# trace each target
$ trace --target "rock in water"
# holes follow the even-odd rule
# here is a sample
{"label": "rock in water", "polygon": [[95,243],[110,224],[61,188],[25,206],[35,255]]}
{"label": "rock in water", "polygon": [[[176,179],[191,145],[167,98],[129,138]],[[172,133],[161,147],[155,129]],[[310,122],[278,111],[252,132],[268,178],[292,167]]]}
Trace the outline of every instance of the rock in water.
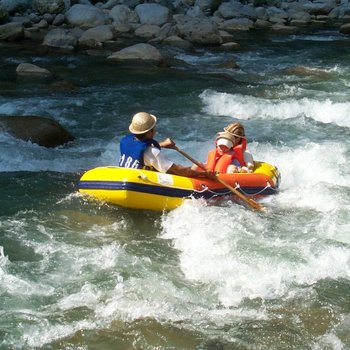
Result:
{"label": "rock in water", "polygon": [[74,137],[57,122],[53,118],[38,116],[0,116],[0,128],[16,138],[26,141],[30,141],[39,145],[50,148],[60,146],[74,140]]}

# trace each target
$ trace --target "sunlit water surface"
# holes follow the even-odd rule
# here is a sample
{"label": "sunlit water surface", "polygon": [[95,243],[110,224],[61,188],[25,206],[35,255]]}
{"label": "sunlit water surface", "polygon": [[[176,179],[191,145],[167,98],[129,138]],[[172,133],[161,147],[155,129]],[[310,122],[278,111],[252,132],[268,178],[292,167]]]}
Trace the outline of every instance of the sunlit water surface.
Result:
{"label": "sunlit water surface", "polygon": [[[192,54],[177,52],[176,57],[186,65],[157,69],[132,69],[106,63],[105,58],[74,55],[26,55],[18,51],[3,51],[0,58],[0,114],[17,115],[47,115],[55,118],[75,136],[75,142],[52,150],[16,139],[0,131],[0,349],[11,349],[346,349],[350,348],[350,189],[350,39],[333,32],[319,32],[304,35],[283,37],[273,36],[243,42],[241,52],[225,53],[204,49]],[[180,148],[202,162],[213,143],[215,133],[229,122],[239,120],[245,125],[250,149],[256,160],[264,160],[277,166],[282,173],[281,192],[262,201],[267,211],[260,214],[231,202],[216,206],[195,199],[168,213],[129,210],[91,201],[77,193],[77,183],[84,170],[103,165],[115,165],[119,156],[118,142],[125,133],[131,116],[142,109],[159,116],[158,138],[172,137]],[[68,92],[51,89],[48,82],[16,80],[15,69],[20,62],[30,62],[47,68],[63,79],[71,81],[80,88]],[[168,157],[181,164],[190,164],[172,150],[165,150]],[[238,63],[240,69],[221,68],[220,63],[233,59]]]}

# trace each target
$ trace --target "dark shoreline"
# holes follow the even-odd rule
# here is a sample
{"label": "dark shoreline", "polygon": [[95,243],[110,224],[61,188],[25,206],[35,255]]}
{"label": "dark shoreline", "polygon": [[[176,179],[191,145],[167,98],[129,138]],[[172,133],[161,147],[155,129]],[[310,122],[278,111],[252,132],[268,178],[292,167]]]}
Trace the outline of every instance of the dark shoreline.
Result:
{"label": "dark shoreline", "polygon": [[327,30],[337,31],[345,35],[350,34],[350,4],[330,0],[306,1],[300,3],[296,1],[291,2],[256,0],[232,1],[212,0],[205,1],[197,0],[184,0],[177,4],[171,1],[161,1],[144,3],[140,0],[126,1],[111,0],[100,2],[56,0],[52,5],[43,0],[32,0],[32,7],[9,11],[6,16],[6,7],[0,4],[0,50],[7,48],[44,55],[72,53],[107,56],[139,43],[145,43],[167,53],[167,48],[174,48],[185,51],[194,52],[199,49],[222,50],[234,53],[240,51],[241,43],[252,38],[268,35],[289,36]]}

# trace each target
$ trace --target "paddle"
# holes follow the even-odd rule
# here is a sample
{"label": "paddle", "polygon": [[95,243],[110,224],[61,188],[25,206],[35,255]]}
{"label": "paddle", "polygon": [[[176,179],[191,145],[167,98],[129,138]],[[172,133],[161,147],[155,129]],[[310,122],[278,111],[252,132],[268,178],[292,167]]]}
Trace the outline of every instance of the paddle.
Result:
{"label": "paddle", "polygon": [[[238,197],[245,202],[252,208],[259,211],[264,211],[265,209],[262,205],[253,200],[253,199],[249,198],[227,183],[223,180],[216,176],[215,181],[219,182],[227,188],[232,192]],[[201,163],[194,159],[185,152],[177,147],[178,146],[174,146],[173,148],[200,168],[206,171],[206,169]]]}

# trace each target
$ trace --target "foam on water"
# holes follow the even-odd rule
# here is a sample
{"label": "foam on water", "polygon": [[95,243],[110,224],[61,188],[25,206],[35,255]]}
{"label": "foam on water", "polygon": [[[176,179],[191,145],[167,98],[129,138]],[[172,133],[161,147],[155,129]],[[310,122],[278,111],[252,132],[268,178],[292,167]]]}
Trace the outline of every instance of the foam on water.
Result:
{"label": "foam on water", "polygon": [[289,294],[293,296],[297,286],[311,285],[325,278],[350,278],[350,249],[346,247],[339,247],[324,243],[324,238],[317,235],[317,227],[311,227],[304,232],[300,232],[300,228],[296,228],[293,233],[295,237],[285,237],[286,225],[292,223],[293,217],[286,223],[278,223],[278,218],[274,218],[274,231],[269,231],[267,219],[235,206],[231,208],[201,207],[189,203],[170,213],[163,221],[163,238],[173,240],[174,247],[179,251],[181,269],[188,279],[208,284],[215,286],[220,302],[226,306],[238,306],[246,298],[250,299],[261,298],[265,300],[280,298],[287,298]]}
{"label": "foam on water", "polygon": [[[271,41],[275,42],[282,42],[299,40],[300,41],[324,42],[331,42],[335,40],[339,40],[339,39],[342,35],[338,33],[324,31],[320,31],[320,32],[312,34],[313,35],[291,35],[287,38],[283,37],[283,39],[281,38],[276,38]],[[344,36],[344,40],[348,38]]]}
{"label": "foam on water", "polygon": [[69,98],[65,99],[65,103],[64,107],[60,108],[56,106],[61,104],[57,98],[57,97],[46,96],[45,98],[39,97],[32,97],[32,103],[28,105],[28,100],[25,98],[21,99],[17,99],[13,101],[9,102],[0,98],[0,114],[7,115],[39,115],[37,116],[43,115],[43,111],[50,111],[50,113],[45,113],[44,116],[50,116],[62,124],[67,127],[71,127],[77,124],[75,120],[69,116],[69,114],[73,108],[82,107],[87,103],[88,99],[86,98]]}
{"label": "foam on water", "polygon": [[87,330],[96,329],[97,325],[95,321],[85,320],[77,321],[70,324],[65,324],[49,325],[44,317],[40,320],[41,321],[37,320],[37,326],[30,326],[23,330],[23,334],[21,337],[20,341],[17,341],[18,348],[31,347],[39,347],[43,346],[48,343],[54,342],[56,340],[63,339],[72,335],[82,330],[82,329]]}
{"label": "foam on water", "polygon": [[[282,180],[279,193],[263,200],[264,205],[268,208],[268,214],[259,215],[236,205],[221,207],[204,206],[197,201],[187,203],[164,217],[162,238],[173,240],[174,247],[179,251],[181,269],[188,279],[215,286],[220,302],[226,306],[237,306],[247,298],[252,299],[258,298],[269,299],[293,297],[300,286],[311,285],[327,278],[350,278],[350,248],[346,246],[339,246],[339,242],[348,244],[349,223],[349,192],[350,176],[347,146],[343,143],[328,140],[321,143],[309,142],[295,143],[291,146],[257,142],[249,143],[248,146],[255,158],[277,165],[282,175]],[[336,156],[330,158],[328,150],[332,150]]]}
{"label": "foam on water", "polygon": [[[141,276],[136,276],[126,279],[119,278],[114,289],[109,293],[107,298],[104,303],[98,303],[96,310],[96,318],[111,322],[116,319],[120,319],[130,321],[147,318],[152,318],[161,322],[165,320],[173,322],[181,322],[185,325],[191,318],[191,324],[196,327],[202,323],[204,319],[214,321],[221,324],[232,318],[259,318],[261,319],[265,317],[263,310],[243,310],[239,308],[232,310],[222,310],[216,297],[213,297],[211,289],[194,285],[193,288],[185,287],[178,283],[174,283],[172,279],[149,269]],[[225,321],[221,318],[225,315]]]}
{"label": "foam on water", "polygon": [[[18,300],[15,304],[7,306],[7,313],[18,320],[18,324],[27,324],[27,319],[31,321],[29,326],[21,329],[22,337],[15,342],[18,348],[41,346],[45,344],[70,335],[81,329],[95,329],[106,324],[103,319],[94,319],[94,311],[98,304],[103,303],[108,289],[105,282],[99,287],[98,279],[105,274],[111,279],[118,281],[119,272],[126,266],[131,266],[136,261],[133,257],[128,255],[121,246],[110,239],[103,244],[95,246],[91,240],[84,246],[85,240],[81,240],[82,244],[76,242],[66,243],[60,238],[57,228],[50,228],[50,224],[46,225],[36,218],[31,223],[28,219],[19,226],[11,220],[2,224],[16,231],[16,237],[29,246],[40,260],[29,263],[23,264],[21,274],[18,274],[14,266],[11,271],[11,264],[1,250],[0,262],[1,294],[5,292],[11,295],[12,300]],[[60,310],[64,313],[74,312],[80,308],[85,308],[93,314],[85,320],[79,321],[74,320],[60,324],[47,320]],[[13,344],[10,338],[6,338],[3,344]],[[20,307],[25,300],[28,308],[24,310]],[[36,230],[35,239],[30,238],[33,234],[33,230]],[[20,279],[20,275],[29,277]],[[52,239],[42,239],[46,236]],[[34,273],[35,279],[30,278]],[[111,226],[105,230],[112,230]],[[67,235],[67,230],[63,229]]]}
{"label": "foam on water", "polygon": [[298,100],[294,98],[269,100],[252,96],[217,92],[210,90],[206,90],[200,96],[203,102],[205,112],[214,115],[230,115],[233,117],[241,119],[249,119],[254,118],[270,120],[271,118],[284,120],[303,115],[324,123],[334,123],[340,126],[350,127],[350,120],[348,117],[350,113],[350,103],[347,102],[341,103],[334,102],[329,99],[325,99],[320,101],[310,98],[302,98]]}
{"label": "foam on water", "polygon": [[330,332],[325,335],[320,337],[319,338],[312,347],[313,350],[321,350],[325,349],[342,350],[346,349],[345,345],[336,334]]}
{"label": "foam on water", "polygon": [[220,61],[220,55],[218,54],[213,54],[209,52],[203,51],[205,52],[200,52],[202,53],[198,55],[194,55],[186,54],[182,53],[177,55],[176,56],[177,59],[182,60],[188,64],[195,66],[196,65],[200,63],[205,64],[209,64],[216,63]]}
{"label": "foam on water", "polygon": [[[350,182],[350,178],[346,146],[337,142],[329,142],[321,144],[317,144],[313,142],[291,148],[287,146],[273,147],[269,144],[261,144],[255,143],[249,146],[256,159],[263,159],[268,162],[277,165],[282,174],[281,193],[277,196],[281,204],[285,201],[286,205],[294,205],[305,208],[314,208],[318,210],[328,211],[339,208],[347,202],[346,197],[346,193],[342,194],[342,190],[334,191],[335,186],[346,188]],[[329,152],[330,148],[337,157],[329,157]],[[342,197],[345,202],[340,200]]]}
{"label": "foam on water", "polygon": [[99,302],[102,296],[102,292],[98,290],[95,286],[88,282],[85,282],[80,291],[71,294],[65,297],[58,301],[58,305],[59,309],[64,310],[69,310],[78,307],[86,307],[94,310],[95,305]]}
{"label": "foam on water", "polygon": [[0,155],[0,171],[42,171],[75,172],[98,166],[113,164],[116,165],[118,157],[118,145],[116,141],[93,140],[95,141],[87,140],[84,142],[78,142],[70,145],[54,148],[45,148],[33,143],[15,139],[11,135],[0,133],[0,144],[3,143],[2,151]]}
{"label": "foam on water", "polygon": [[[26,244],[34,253],[35,260],[23,266],[23,274],[29,276],[36,275],[35,280],[29,277],[21,282],[9,271],[5,271],[5,280],[8,285],[7,291],[17,302],[7,310],[9,315],[16,318],[18,323],[27,326],[18,328],[22,336],[14,341],[6,337],[3,344],[16,344],[17,348],[30,347],[39,347],[66,337],[73,337],[76,332],[84,330],[106,329],[114,320],[131,321],[148,318],[162,321],[167,320],[171,322],[193,323],[200,330],[203,319],[223,325],[228,319],[262,319],[266,317],[263,310],[247,310],[238,308],[231,310],[222,310],[216,297],[210,288],[199,288],[195,285],[191,288],[180,281],[174,261],[156,261],[143,254],[136,254],[132,250],[128,253],[128,245],[133,244],[129,237],[129,243],[124,245],[115,239],[123,236],[123,230],[128,229],[128,224],[124,219],[110,223],[96,223],[92,220],[79,228],[66,224],[58,226],[51,222],[52,218],[40,218],[34,212],[32,218],[22,221],[9,220],[4,222],[8,232],[12,229],[17,239]],[[29,297],[26,310],[18,306]],[[16,290],[25,282],[26,290],[22,293]],[[12,265],[1,255],[5,265]]]}

